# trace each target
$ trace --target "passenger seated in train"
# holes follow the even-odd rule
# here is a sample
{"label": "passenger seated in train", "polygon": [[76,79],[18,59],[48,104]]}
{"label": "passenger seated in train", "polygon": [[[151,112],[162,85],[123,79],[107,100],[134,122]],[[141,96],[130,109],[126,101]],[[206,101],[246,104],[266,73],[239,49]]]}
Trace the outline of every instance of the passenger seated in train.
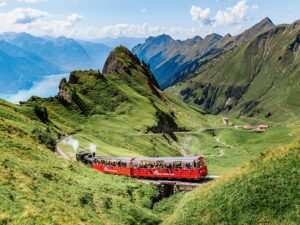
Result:
{"label": "passenger seated in train", "polygon": [[192,167],[190,163],[185,163],[185,167],[183,168],[187,169],[191,169],[191,167]]}

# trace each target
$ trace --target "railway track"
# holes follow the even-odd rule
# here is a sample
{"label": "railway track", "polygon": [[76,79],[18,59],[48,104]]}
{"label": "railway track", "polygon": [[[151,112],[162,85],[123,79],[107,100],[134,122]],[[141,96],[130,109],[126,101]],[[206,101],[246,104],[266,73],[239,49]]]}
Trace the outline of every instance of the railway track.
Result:
{"label": "railway track", "polygon": [[173,180],[167,179],[137,179],[144,183],[158,185],[170,184],[175,185],[179,185],[196,186],[200,186],[207,183],[208,182],[215,180],[219,178],[219,176],[207,176],[204,178],[199,179],[201,180],[189,180],[171,179]]}
{"label": "railway track", "polygon": [[156,186],[159,190],[159,197],[158,197],[160,200],[168,197],[175,194],[188,192],[200,187],[208,183],[208,182],[219,178],[218,176],[208,176],[199,180],[163,180],[143,179],[137,179],[144,183]]}

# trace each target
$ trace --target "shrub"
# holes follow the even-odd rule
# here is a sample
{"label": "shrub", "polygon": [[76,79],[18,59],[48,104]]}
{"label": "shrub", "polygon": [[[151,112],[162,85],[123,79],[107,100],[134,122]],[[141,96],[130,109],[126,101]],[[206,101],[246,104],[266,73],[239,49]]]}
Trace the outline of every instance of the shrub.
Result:
{"label": "shrub", "polygon": [[55,140],[52,136],[49,130],[47,130],[45,131],[38,128],[34,128],[36,129],[33,129],[32,133],[35,139],[36,138],[39,142],[39,143],[43,144],[48,148],[54,150],[56,145],[56,141]]}
{"label": "shrub", "polygon": [[48,117],[48,112],[46,107],[38,105],[34,105],[34,112],[39,119],[44,123],[45,123],[49,120]]}

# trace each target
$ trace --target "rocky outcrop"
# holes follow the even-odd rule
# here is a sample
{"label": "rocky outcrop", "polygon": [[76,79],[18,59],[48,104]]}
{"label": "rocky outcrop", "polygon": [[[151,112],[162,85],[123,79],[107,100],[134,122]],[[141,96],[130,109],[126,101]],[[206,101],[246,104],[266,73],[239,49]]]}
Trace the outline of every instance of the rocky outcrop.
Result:
{"label": "rocky outcrop", "polygon": [[71,104],[72,100],[72,98],[68,90],[68,87],[69,85],[66,79],[67,78],[63,78],[60,83],[59,86],[59,90],[58,97],[61,102],[65,105]]}
{"label": "rocky outcrop", "polygon": [[109,54],[109,55],[102,70],[103,74],[110,74],[114,73],[121,74],[128,73],[126,74],[131,74],[130,70],[136,68],[136,66],[140,66],[142,64],[141,63],[137,56],[133,55],[126,47],[120,46],[116,48]]}
{"label": "rocky outcrop", "polygon": [[116,73],[121,74],[125,73],[125,71],[124,67],[122,63],[118,58],[116,54],[113,51],[109,56],[105,63],[104,67],[102,72],[105,74],[109,74]]}

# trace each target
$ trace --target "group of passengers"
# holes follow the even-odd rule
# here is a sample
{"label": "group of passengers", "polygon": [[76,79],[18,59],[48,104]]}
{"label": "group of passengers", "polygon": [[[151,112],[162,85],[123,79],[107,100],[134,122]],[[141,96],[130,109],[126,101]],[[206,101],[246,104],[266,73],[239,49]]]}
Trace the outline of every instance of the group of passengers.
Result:
{"label": "group of passengers", "polygon": [[121,167],[127,167],[127,163],[126,162],[118,161],[100,160],[102,161],[96,161],[96,164],[106,166]]}
{"label": "group of passengers", "polygon": [[[188,162],[184,162],[179,161],[171,163],[166,163],[158,161],[159,162],[153,162],[149,161],[149,162],[144,161],[137,164],[133,164],[133,168],[140,168],[159,169],[192,169],[192,163]],[[97,159],[96,164],[104,166],[121,167],[125,168],[126,166],[127,168],[127,164],[126,162],[118,161],[102,160],[98,161]],[[197,166],[195,165],[194,165],[195,167]]]}
{"label": "group of passengers", "polygon": [[192,167],[191,163],[187,162],[188,163],[177,162],[171,163],[153,162],[143,162],[145,163],[140,163],[140,164],[135,166],[135,168],[149,168],[170,169],[191,169]]}

